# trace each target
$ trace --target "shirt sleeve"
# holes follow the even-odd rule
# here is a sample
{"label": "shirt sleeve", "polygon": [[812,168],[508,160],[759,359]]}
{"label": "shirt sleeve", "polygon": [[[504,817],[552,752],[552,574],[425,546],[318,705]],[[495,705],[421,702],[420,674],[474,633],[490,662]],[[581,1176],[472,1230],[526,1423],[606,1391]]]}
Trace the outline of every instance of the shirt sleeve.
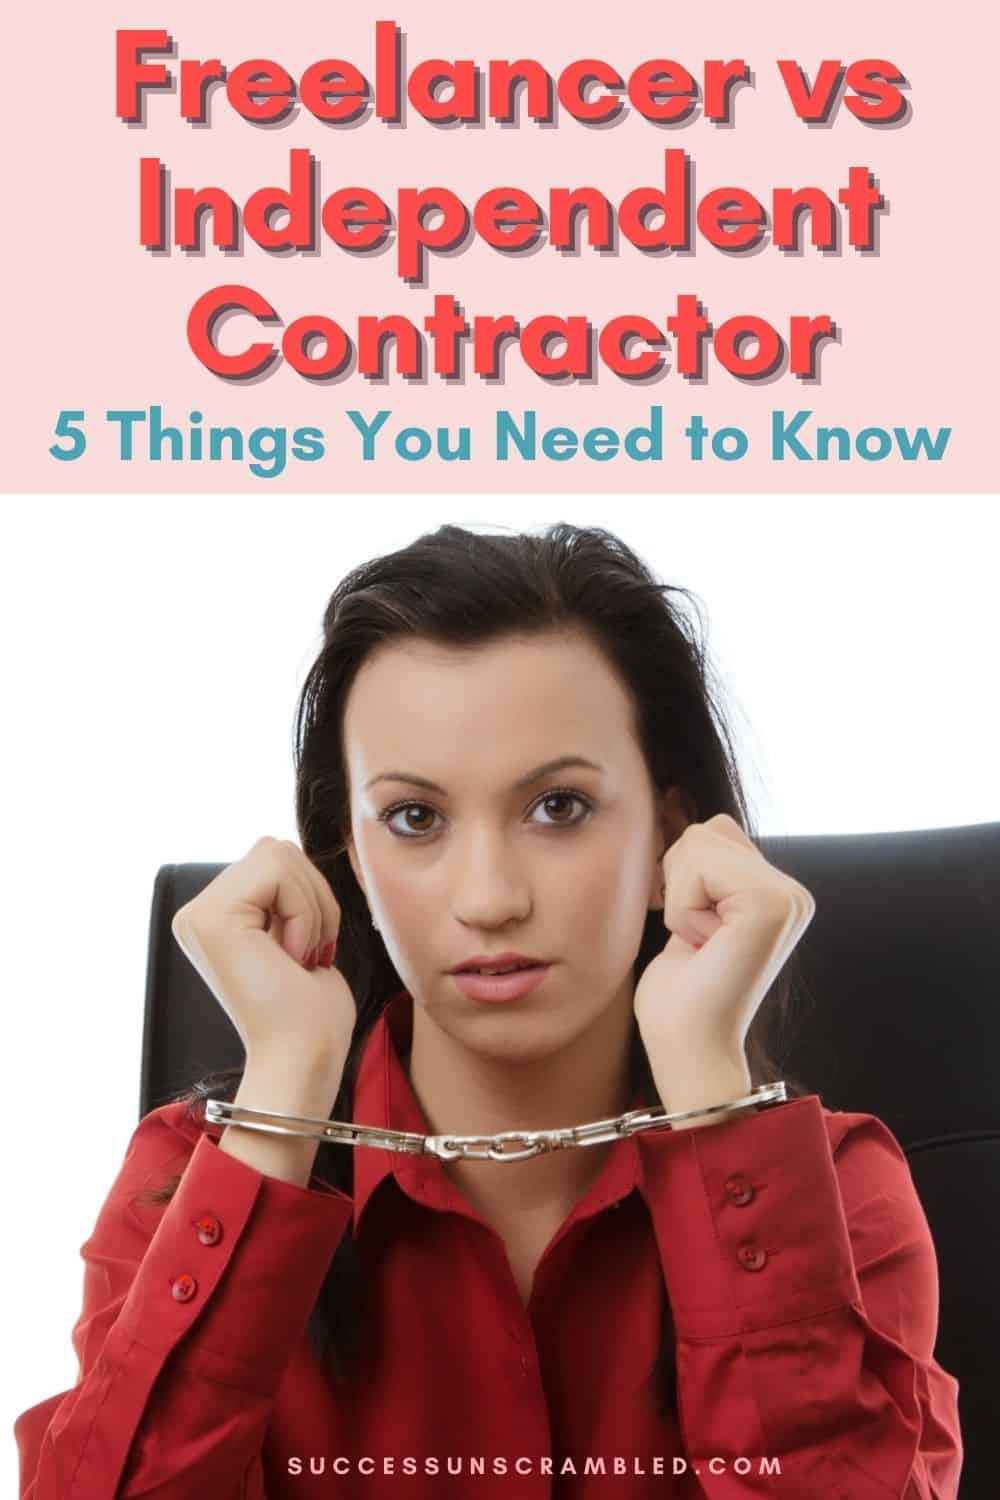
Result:
{"label": "shirt sleeve", "polygon": [[685,1456],[708,1500],[746,1500],[772,1490],[787,1500],[812,1500],[821,1495],[859,1500],[956,1500],[963,1454],[958,1415],[958,1381],[933,1359],[938,1320],[938,1267],[931,1234],[904,1153],[889,1128],[874,1115],[829,1113],[831,1132],[818,1096],[808,1095],[713,1126],[647,1136],[640,1149],[657,1244],[677,1332],[678,1405]]}
{"label": "shirt sleeve", "polygon": [[[83,1308],[71,1335],[79,1366],[76,1386],[28,1409],[14,1423],[20,1470],[19,1500],[122,1500],[155,1494],[158,1500],[264,1500],[260,1452],[276,1394],[352,1212],[352,1198],[314,1178],[308,1188],[265,1175],[218,1148],[219,1126],[187,1125],[182,1102],[156,1109],[141,1120],[90,1237],[80,1250],[84,1265]],[[147,1206],[135,1195],[181,1170],[184,1176],[167,1205]]]}

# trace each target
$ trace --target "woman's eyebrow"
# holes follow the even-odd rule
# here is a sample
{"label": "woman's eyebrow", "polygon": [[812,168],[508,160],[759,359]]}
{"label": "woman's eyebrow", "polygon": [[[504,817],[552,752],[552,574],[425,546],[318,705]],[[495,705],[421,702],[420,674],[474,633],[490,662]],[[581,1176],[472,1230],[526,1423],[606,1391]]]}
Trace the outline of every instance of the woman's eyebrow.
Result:
{"label": "woman's eyebrow", "polygon": [[[521,789],[557,771],[572,767],[583,767],[603,772],[604,767],[580,755],[567,754],[548,761],[531,770],[513,784],[514,789]],[[379,782],[389,780],[401,782],[421,787],[444,796],[448,795],[445,789],[429,779],[403,771],[387,771],[378,774],[365,783],[364,789],[367,790]]]}

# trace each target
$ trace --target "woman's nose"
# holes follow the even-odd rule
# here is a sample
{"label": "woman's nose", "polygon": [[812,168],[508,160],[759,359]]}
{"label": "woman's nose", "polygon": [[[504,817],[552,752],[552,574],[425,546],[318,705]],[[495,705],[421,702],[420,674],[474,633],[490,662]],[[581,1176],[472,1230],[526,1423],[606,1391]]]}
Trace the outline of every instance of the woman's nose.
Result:
{"label": "woman's nose", "polygon": [[455,863],[452,907],[457,919],[467,926],[496,926],[516,918],[523,919],[531,910],[531,897],[526,881],[510,859],[492,848],[481,850]]}

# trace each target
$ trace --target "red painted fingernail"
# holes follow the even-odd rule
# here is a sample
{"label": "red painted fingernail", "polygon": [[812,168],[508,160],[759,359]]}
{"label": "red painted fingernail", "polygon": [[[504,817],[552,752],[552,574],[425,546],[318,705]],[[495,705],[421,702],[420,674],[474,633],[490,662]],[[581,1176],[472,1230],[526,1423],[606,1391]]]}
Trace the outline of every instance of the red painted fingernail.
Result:
{"label": "red painted fingernail", "polygon": [[319,955],[319,964],[328,968],[331,964],[335,948],[335,944],[332,942],[327,942],[321,949]]}
{"label": "red painted fingernail", "polygon": [[313,946],[306,955],[304,960],[304,964],[307,969],[311,970],[316,967],[317,957],[317,948]]}

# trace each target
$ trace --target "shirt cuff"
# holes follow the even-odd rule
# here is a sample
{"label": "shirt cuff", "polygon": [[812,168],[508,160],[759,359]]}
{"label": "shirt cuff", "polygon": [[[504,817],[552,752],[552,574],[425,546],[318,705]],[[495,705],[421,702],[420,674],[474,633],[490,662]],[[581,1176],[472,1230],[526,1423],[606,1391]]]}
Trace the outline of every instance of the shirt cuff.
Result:
{"label": "shirt cuff", "polygon": [[860,1292],[835,1165],[820,1099],[815,1093],[729,1119],[713,1127],[637,1135],[643,1179],[678,1338],[697,1340],[723,1338],[805,1318],[860,1301]]}
{"label": "shirt cuff", "polygon": [[154,1353],[165,1354],[181,1344],[176,1356],[207,1376],[267,1393],[276,1387],[301,1338],[335,1252],[352,1216],[352,1198],[316,1179],[308,1188],[263,1174],[221,1149],[210,1134],[199,1136],[178,1187],[150,1241],[107,1343],[122,1353],[132,1341]]}

